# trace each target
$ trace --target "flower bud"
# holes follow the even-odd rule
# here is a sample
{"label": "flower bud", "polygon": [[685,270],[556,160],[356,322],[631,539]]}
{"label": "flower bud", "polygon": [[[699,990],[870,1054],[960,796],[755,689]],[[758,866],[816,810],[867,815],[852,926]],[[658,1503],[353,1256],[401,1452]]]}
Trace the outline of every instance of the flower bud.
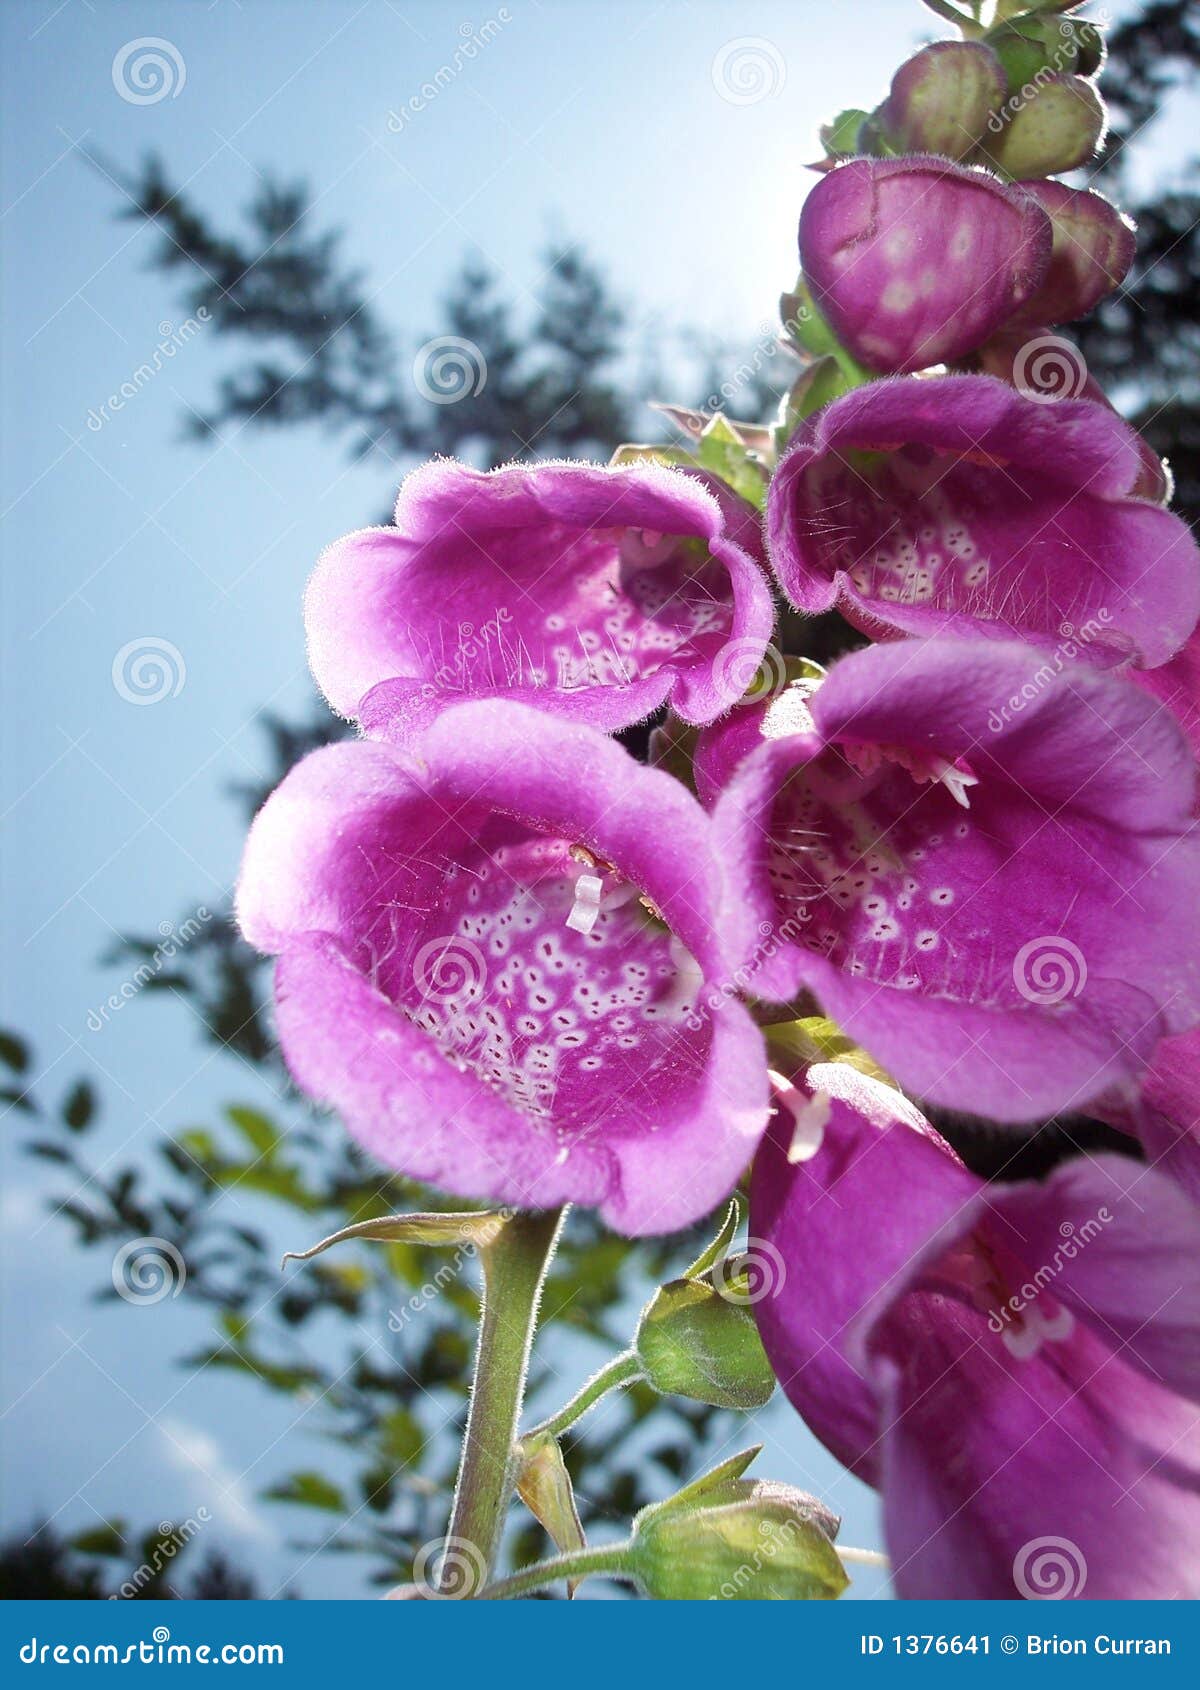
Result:
{"label": "flower bud", "polygon": [[626,1557],[627,1568],[652,1598],[663,1600],[792,1600],[837,1598],[849,1582],[832,1541],[840,1522],[815,1498],[784,1484],[740,1478],[741,1470],[758,1451],[751,1451],[728,1462],[666,1502],[644,1509],[635,1519]]}
{"label": "flower bud", "polygon": [[936,154],[955,160],[966,158],[982,138],[990,117],[1001,105],[1007,92],[1006,76],[996,55],[983,43],[942,41],[923,48],[896,71],[880,115],[884,131],[897,151]]}
{"label": "flower bud", "polygon": [[773,1394],[775,1379],[768,1364],[750,1308],[720,1295],[707,1277],[678,1279],[663,1285],[642,1313],[634,1344],[646,1381],[660,1393],[744,1411],[763,1406]]}
{"label": "flower bud", "polygon": [[1073,189],[1056,180],[1034,179],[1017,185],[1036,200],[1051,220],[1053,242],[1049,267],[1041,286],[1010,320],[1007,327],[1052,325],[1077,320],[1088,315],[1126,277],[1136,253],[1133,226],[1102,194]]}
{"label": "flower bud", "polygon": [[1030,98],[1015,97],[1005,121],[982,143],[988,159],[997,169],[1013,178],[1032,178],[1068,172],[1089,161],[1103,136],[1106,123],[1105,107],[1091,82],[1077,75],[1055,75],[1043,81]]}

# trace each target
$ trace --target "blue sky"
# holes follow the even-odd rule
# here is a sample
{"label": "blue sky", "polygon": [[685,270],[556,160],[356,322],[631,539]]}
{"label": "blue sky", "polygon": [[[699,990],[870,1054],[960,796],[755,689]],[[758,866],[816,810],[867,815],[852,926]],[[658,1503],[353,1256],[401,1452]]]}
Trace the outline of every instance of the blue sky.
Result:
{"label": "blue sky", "polygon": [[[309,696],[300,615],[300,587],[320,548],[384,508],[393,478],[383,464],[351,466],[317,432],[234,433],[213,447],[179,442],[184,407],[205,402],[224,355],[199,329],[119,413],[102,407],[181,321],[168,285],[146,267],[154,237],[137,223],[115,221],[123,195],[83,162],[84,145],[127,168],[153,148],[203,205],[222,217],[250,196],[263,168],[311,180],[318,221],[341,224],[385,316],[412,347],[436,324],[436,299],[465,252],[479,249],[521,299],[537,279],[536,252],[551,227],[582,237],[646,328],[692,323],[746,344],[771,322],[777,293],[795,277],[794,228],[820,121],[844,105],[875,103],[896,63],[939,23],[913,0],[664,0],[664,4],[533,0],[459,8],[401,0],[143,0],[9,0],[4,7],[4,531],[6,849],[4,1020],[32,1037],[48,1097],[88,1071],[105,1097],[104,1150],[119,1162],[147,1153],[164,1131],[204,1122],[219,1101],[260,1099],[261,1080],[210,1053],[176,1002],[162,996],[128,1005],[96,1034],[87,1017],[122,980],[96,961],[116,933],[150,930],[224,897],[236,872],[242,821],[222,789],[261,772],[260,709],[301,712]],[[44,1176],[9,1154],[6,1182],[5,1525],[48,1512],[73,1531],[119,1511],[145,1523],[210,1507],[216,1533],[273,1588],[295,1567],[286,1515],[256,1503],[256,1490],[319,1453],[305,1424],[229,1379],[181,1376],[168,1362],[208,1328],[184,1297],[149,1309],[98,1308],[87,1300],[98,1265],[71,1252],[65,1227],[43,1219]],[[770,1474],[823,1489],[846,1515],[847,1541],[878,1544],[875,1500],[827,1459],[783,1404],[760,1416]],[[170,44],[174,92],[153,103],[134,104],[117,92],[113,60],[145,37]],[[173,692],[151,707],[130,703],[112,679],[118,654],[151,640],[168,652]],[[337,1561],[299,1574],[304,1594],[357,1594],[361,1570]],[[486,44],[418,110],[422,87],[490,22]],[[738,58],[770,91],[750,104],[736,101]],[[1146,169],[1160,168],[1172,128],[1155,133]]]}

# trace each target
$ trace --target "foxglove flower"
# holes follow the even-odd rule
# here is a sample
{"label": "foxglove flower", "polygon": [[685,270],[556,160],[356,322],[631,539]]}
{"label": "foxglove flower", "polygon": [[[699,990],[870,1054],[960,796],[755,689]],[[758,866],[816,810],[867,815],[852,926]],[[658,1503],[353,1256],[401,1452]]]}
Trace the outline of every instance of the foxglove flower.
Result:
{"label": "foxglove flower", "polygon": [[1140,440],[1112,411],[1082,399],[1043,404],[988,376],[954,376],[871,383],[826,406],[799,432],[772,481],[768,506],[768,541],[773,568],[788,599],[800,609],[813,614],[838,606],[849,619],[875,636],[889,632],[1015,635],[1053,646],[1080,636],[1085,658],[1105,665],[1124,659],[1146,668],[1162,664],[1177,651],[1200,617],[1200,556],[1185,523],[1157,505],[1131,495],[1144,469]]}
{"label": "foxglove flower", "polygon": [[1019,325],[1038,329],[1083,318],[1125,279],[1135,256],[1134,226],[1106,198],[1092,191],[1072,189],[1059,182],[1045,179],[1020,182],[1019,189],[1035,199],[1051,220],[1053,239],[1049,267],[1040,288],[1016,311],[1008,326]]}
{"label": "foxglove flower", "polygon": [[1129,678],[1169,709],[1181,726],[1194,752],[1200,757],[1200,632],[1194,632],[1175,656],[1162,666],[1149,670],[1131,670]]}
{"label": "foxglove flower", "polygon": [[1200,1460],[1200,1211],[1170,1180],[1130,1159],[1109,1155],[1066,1162],[1042,1184],[984,1185],[902,1096],[845,1066],[822,1063],[800,1081],[810,1119],[793,1154],[792,1115],[780,1112],[754,1162],[750,1207],[751,1246],[773,1264],[772,1292],[754,1305],[765,1347],[786,1394],[819,1438],[860,1477],[881,1489],[895,1589],[902,1598],[1196,1598],[1200,1593],[1196,1531]]}
{"label": "foxglove flower", "polygon": [[1125,681],[1093,669],[1049,665],[1033,647],[937,639],[872,646],[842,659],[807,701],[808,732],[790,699],[762,713],[763,741],[747,755],[746,709],[707,733],[698,758],[706,791],[722,788],[713,813],[719,852],[734,887],[727,918],[735,946],[761,956],[749,990],[783,1004],[807,986],[834,1020],[909,1091],[951,1107],[1013,1122],[1044,1119],[1138,1077],[1159,1038],[1186,1030],[1200,1019],[1200,844],[1193,821],[1196,767],[1170,715]]}
{"label": "foxglove flower", "polygon": [[706,1213],[736,1182],[766,1121],[768,1084],[761,1037],[743,1006],[724,998],[694,1014],[700,989],[737,965],[717,933],[718,870],[705,813],[674,778],[638,764],[606,735],[520,705],[492,700],[459,705],[428,728],[417,759],[377,741],[342,743],[314,752],[292,771],[260,811],[248,840],[237,900],[242,931],[258,949],[277,954],[276,1005],[282,1049],[300,1087],[340,1111],[353,1135],[383,1164],[462,1196],[538,1207],[573,1202],[597,1206],[613,1227],[630,1233],[678,1230]]}
{"label": "foxglove flower", "polygon": [[987,340],[1035,293],[1046,277],[1053,243],[1049,219],[1032,198],[986,174],[932,156],[854,160],[830,172],[811,190],[803,206],[799,230],[800,262],[816,305],[843,344],[861,363],[881,372],[906,372],[961,358]]}
{"label": "foxglove flower", "polygon": [[335,711],[365,721],[403,719],[416,734],[443,709],[472,696],[508,697],[612,732],[646,716],[669,698],[678,715],[693,723],[712,720],[744,690],[762,657],[773,624],[770,595],[761,561],[761,523],[753,508],[711,477],[652,464],[617,467],[556,463],[480,472],[448,459],[416,469],[400,490],[393,527],[355,532],[326,550],[308,586],[305,615],[313,673]]}
{"label": "foxglove flower", "polygon": [[1156,1049],[1139,1088],[1101,1100],[1093,1112],[1102,1119],[1139,1140],[1151,1164],[1176,1180],[1200,1205],[1200,1028],[1163,1041]]}
{"label": "foxglove flower", "polygon": [[[995,376],[1041,403],[1055,403],[1064,399],[1084,399],[1098,403],[1115,414],[1116,410],[1099,382],[1088,372],[1080,347],[1059,334],[1017,327],[1005,329],[980,349],[971,362],[986,374]],[[1174,485],[1168,466],[1141,435],[1132,431],[1141,466],[1128,496],[1162,505],[1170,503]]]}

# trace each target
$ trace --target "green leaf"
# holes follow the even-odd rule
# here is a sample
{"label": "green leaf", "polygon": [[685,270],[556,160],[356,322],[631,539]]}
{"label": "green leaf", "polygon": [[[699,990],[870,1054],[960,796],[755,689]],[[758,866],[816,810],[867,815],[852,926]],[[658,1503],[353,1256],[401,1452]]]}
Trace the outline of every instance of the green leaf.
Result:
{"label": "green leaf", "polygon": [[70,1540],[70,1547],[81,1554],[114,1557],[122,1554],[126,1546],[126,1522],[121,1519],[114,1519],[77,1535]]}
{"label": "green leaf", "polygon": [[851,156],[859,152],[859,130],[869,114],[863,109],[851,108],[841,112],[828,124],[820,128],[820,139],[827,155],[833,157]]}
{"label": "green leaf", "polygon": [[236,1105],[227,1107],[225,1111],[226,1116],[248,1141],[253,1149],[263,1156],[270,1156],[281,1141],[281,1134],[267,1116],[251,1108]]}
{"label": "green leaf", "polygon": [[339,1488],[322,1475],[314,1471],[307,1470],[294,1473],[285,1481],[263,1492],[264,1499],[292,1503],[332,1512],[344,1513],[348,1512],[346,1500]]}
{"label": "green leaf", "polygon": [[282,1260],[308,1260],[337,1244],[351,1240],[364,1240],[380,1242],[402,1242],[447,1247],[466,1243],[481,1249],[492,1242],[509,1217],[503,1212],[481,1211],[461,1213],[418,1213],[368,1220],[342,1229],[304,1251],[286,1253]]}
{"label": "green leaf", "polygon": [[62,1106],[62,1117],[66,1125],[73,1131],[81,1131],[86,1127],[94,1115],[96,1103],[93,1089],[87,1081],[79,1081],[71,1090]]}
{"label": "green leaf", "polygon": [[29,1050],[24,1041],[14,1034],[0,1030],[0,1061],[16,1073],[23,1073],[27,1070],[29,1062]]}
{"label": "green leaf", "polygon": [[758,509],[765,508],[767,477],[762,462],[752,454],[734,427],[721,413],[716,413],[706,426],[698,441],[697,463],[717,476]]}

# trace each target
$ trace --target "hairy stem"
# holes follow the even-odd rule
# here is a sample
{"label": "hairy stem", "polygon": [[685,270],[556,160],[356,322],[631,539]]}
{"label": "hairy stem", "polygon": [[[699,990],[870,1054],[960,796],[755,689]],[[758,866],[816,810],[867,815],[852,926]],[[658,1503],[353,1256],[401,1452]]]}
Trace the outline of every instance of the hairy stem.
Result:
{"label": "hairy stem", "polygon": [[641,1362],[633,1350],[629,1350],[612,1359],[587,1381],[563,1408],[524,1435],[523,1442],[529,1442],[540,1436],[558,1437],[572,1426],[607,1394],[613,1390],[635,1382],[643,1377]]}
{"label": "hairy stem", "polygon": [[632,1579],[633,1575],[627,1564],[627,1544],[596,1546],[557,1556],[528,1568],[488,1586],[479,1593],[480,1599],[495,1600],[522,1597],[564,1579],[573,1580],[596,1574]]}
{"label": "hairy stem", "polygon": [[483,1302],[469,1413],[448,1533],[451,1544],[471,1546],[477,1584],[483,1584],[494,1558],[513,1482],[513,1453],[529,1357],[543,1282],[560,1232],[565,1210],[514,1215],[480,1251],[483,1277]]}

